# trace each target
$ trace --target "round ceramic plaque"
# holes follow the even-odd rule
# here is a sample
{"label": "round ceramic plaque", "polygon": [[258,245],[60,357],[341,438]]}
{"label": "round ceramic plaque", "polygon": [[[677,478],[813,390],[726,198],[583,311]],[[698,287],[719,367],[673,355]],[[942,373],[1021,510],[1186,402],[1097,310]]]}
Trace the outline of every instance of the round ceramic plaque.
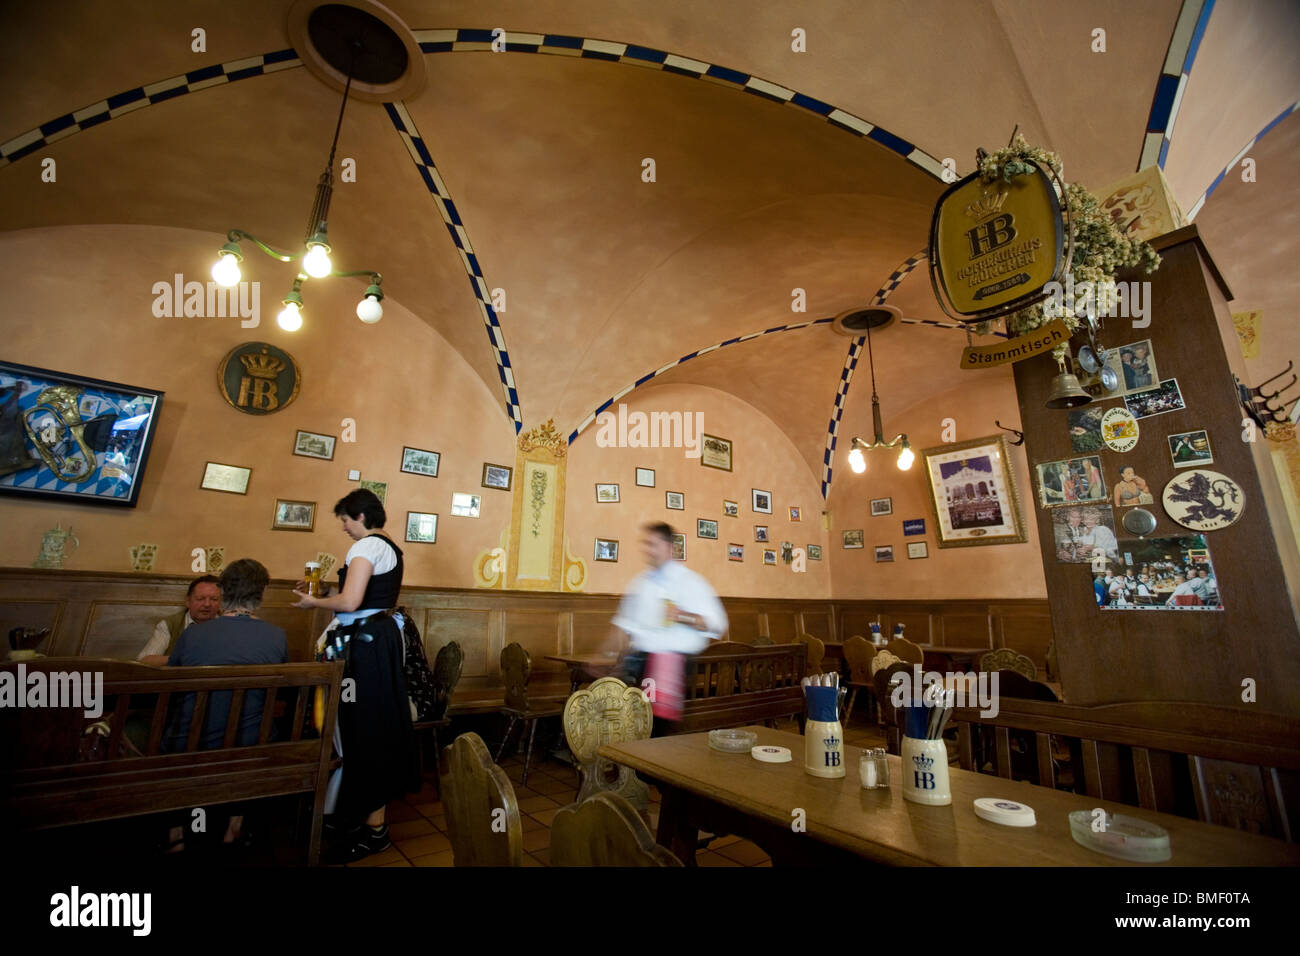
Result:
{"label": "round ceramic plaque", "polygon": [[1125,407],[1115,407],[1107,410],[1101,420],[1101,434],[1107,446],[1117,452],[1127,452],[1137,445],[1139,437],[1139,428],[1137,420]]}
{"label": "round ceramic plaque", "polygon": [[1163,505],[1170,517],[1180,525],[1198,531],[1217,530],[1234,524],[1244,511],[1245,497],[1241,487],[1232,479],[1215,471],[1196,469],[1177,475],[1167,483],[1163,492]]}

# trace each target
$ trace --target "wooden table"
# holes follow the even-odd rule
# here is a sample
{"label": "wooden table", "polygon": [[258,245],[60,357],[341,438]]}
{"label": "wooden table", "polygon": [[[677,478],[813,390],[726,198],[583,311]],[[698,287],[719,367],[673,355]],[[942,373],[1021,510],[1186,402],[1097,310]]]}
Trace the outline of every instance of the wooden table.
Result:
{"label": "wooden table", "polygon": [[995,649],[987,646],[979,647],[953,647],[929,644],[917,644],[924,654],[945,658],[944,670],[977,670],[979,657]]}
{"label": "wooden table", "polygon": [[571,683],[571,693],[577,691],[582,683],[609,674],[619,660],[619,654],[602,654],[554,655],[547,655],[544,659],[565,664],[570,669]]}
{"label": "wooden table", "polygon": [[[657,841],[692,865],[698,829],[744,836],[767,851],[776,865],[830,865],[869,862],[888,865],[1001,866],[1117,866],[1300,865],[1300,847],[1228,828],[950,767],[952,806],[926,807],[902,799],[900,758],[890,755],[891,787],[886,790],[862,790],[858,777],[859,747],[846,746],[846,777],[836,780],[819,779],[803,772],[803,737],[791,733],[750,726],[760,743],[788,747],[795,758],[788,764],[762,763],[745,754],[729,754],[709,749],[707,734],[691,734],[604,745],[599,755],[634,769],[662,791]],[[1086,849],[1072,841],[1067,813],[1097,807],[1156,823],[1169,831],[1173,854],[1168,864],[1133,864]],[[1039,822],[1032,828],[1006,827],[976,818],[972,804],[979,797],[1002,797],[1033,807]],[[794,810],[806,812],[806,832],[793,832]]]}

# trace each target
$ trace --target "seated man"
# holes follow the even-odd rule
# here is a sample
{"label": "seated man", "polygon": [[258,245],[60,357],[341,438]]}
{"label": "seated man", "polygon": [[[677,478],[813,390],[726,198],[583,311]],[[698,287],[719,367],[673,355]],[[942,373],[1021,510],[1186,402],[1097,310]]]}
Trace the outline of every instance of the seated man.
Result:
{"label": "seated man", "polygon": [[[255,617],[254,613],[260,605],[270,577],[264,566],[252,559],[241,559],[229,565],[220,578],[221,614],[213,619],[196,623],[181,634],[167,662],[168,666],[213,666],[282,664],[288,662],[287,639],[283,629]],[[232,701],[232,691],[217,691],[210,694],[198,749],[221,748]],[[234,747],[251,746],[257,744],[265,699],[265,691],[249,691],[244,696]],[[195,706],[195,694],[186,695],[164,741],[164,750],[184,751]],[[223,842],[231,843],[238,839],[243,817],[235,814],[231,817]],[[173,830],[172,847],[179,845],[177,829]]]}
{"label": "seated man", "polygon": [[179,637],[191,624],[213,620],[221,612],[221,591],[217,577],[207,573],[191,582],[188,589],[185,609],[158,621],[152,636],[137,656],[136,660],[148,664],[159,666],[165,665]]}

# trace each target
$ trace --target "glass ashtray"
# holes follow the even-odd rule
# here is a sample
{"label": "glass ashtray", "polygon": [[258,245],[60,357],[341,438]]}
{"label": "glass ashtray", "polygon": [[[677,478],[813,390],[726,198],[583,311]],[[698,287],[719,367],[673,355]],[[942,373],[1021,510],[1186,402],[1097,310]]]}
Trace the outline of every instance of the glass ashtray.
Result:
{"label": "glass ashtray", "polygon": [[757,741],[757,735],[752,731],[732,729],[717,729],[709,732],[709,742],[712,749],[730,753],[748,753]]}
{"label": "glass ashtray", "polygon": [[1087,848],[1103,854],[1135,862],[1162,862],[1171,859],[1170,839],[1166,830],[1154,823],[1120,814],[1106,814],[1104,821],[1105,829],[1099,832],[1093,830],[1094,811],[1080,810],[1069,813],[1069,824],[1074,841]]}

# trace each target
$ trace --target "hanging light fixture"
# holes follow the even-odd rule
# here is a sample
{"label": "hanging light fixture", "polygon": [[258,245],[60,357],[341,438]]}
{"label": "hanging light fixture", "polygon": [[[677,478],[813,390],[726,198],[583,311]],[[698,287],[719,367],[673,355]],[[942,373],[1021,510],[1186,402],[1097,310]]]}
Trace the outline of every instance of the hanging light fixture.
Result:
{"label": "hanging light fixture", "polygon": [[312,278],[368,276],[370,281],[356,310],[357,317],[366,324],[374,324],[382,318],[382,275],[372,270],[336,271],[330,258],[331,248],[328,237],[328,214],[332,196],[333,168],[342,121],[351,89],[356,58],[364,45],[359,37],[351,41],[352,61],[349,65],[346,84],[327,163],[318,183],[302,252],[291,255],[280,252],[246,231],[239,229],[230,230],[212,272],[213,279],[221,286],[229,288],[238,284],[241,277],[239,264],[243,259],[239,241],[248,240],[264,253],[283,262],[299,262],[300,270],[291,290],[282,301],[285,308],[277,316],[277,324],[286,331],[295,331],[302,326],[303,300],[301,294],[302,283]]}
{"label": "hanging light fixture", "polygon": [[[869,311],[864,322],[866,333],[872,382],[872,407],[874,431],[874,441],[869,444],[855,436],[852,440],[848,461],[851,468],[855,473],[863,473],[866,469],[866,461],[864,452],[877,448],[892,448],[901,444],[901,448],[897,460],[898,469],[906,471],[910,469],[915,457],[905,433],[900,433],[887,443],[884,438],[879,401],[874,374],[874,360],[871,343],[871,329],[873,324],[884,324],[889,320],[873,323]],[[880,310],[885,315],[889,314]]]}

